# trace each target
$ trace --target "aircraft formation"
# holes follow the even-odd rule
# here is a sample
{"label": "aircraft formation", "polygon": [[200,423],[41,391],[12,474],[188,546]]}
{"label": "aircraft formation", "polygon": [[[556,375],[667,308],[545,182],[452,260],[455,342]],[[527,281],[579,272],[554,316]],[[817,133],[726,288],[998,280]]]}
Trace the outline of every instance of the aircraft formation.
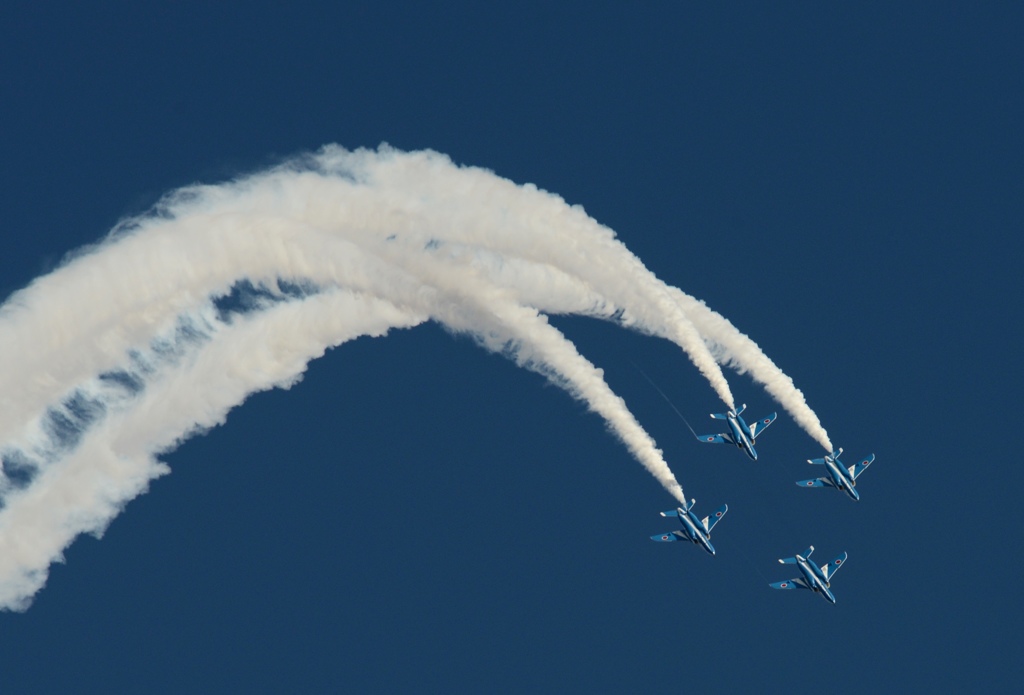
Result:
{"label": "aircraft formation", "polygon": [[[819,566],[809,560],[815,546],[811,546],[801,554],[778,560],[782,564],[797,565],[801,576],[773,583],[769,587],[780,590],[805,589],[815,592],[833,604],[837,601],[831,590],[831,578],[846,561],[848,554],[844,551],[832,560]],[[711,419],[726,421],[729,430],[718,434],[696,435],[697,440],[706,443],[731,443],[741,450],[753,461],[758,458],[755,448],[756,439],[776,420],[777,413],[772,413],[748,425],[742,416],[746,408],[746,404],[722,414],[711,413]],[[677,517],[682,529],[651,536],[652,540],[660,542],[689,541],[700,546],[712,556],[716,552],[710,541],[711,530],[729,510],[725,503],[712,514],[700,519],[692,512],[697,500],[692,499],[682,507],[661,513],[662,517]],[[841,447],[822,458],[808,459],[809,464],[825,466],[826,476],[796,482],[799,487],[834,487],[855,501],[860,501],[860,495],[856,488],[857,479],[875,459],[874,453],[847,467],[839,460],[843,451]]]}

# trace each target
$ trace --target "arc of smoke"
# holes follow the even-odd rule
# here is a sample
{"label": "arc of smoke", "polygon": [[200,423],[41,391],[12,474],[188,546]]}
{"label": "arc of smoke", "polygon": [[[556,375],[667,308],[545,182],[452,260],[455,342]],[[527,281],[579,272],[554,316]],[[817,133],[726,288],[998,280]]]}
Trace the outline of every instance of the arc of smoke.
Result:
{"label": "arc of smoke", "polygon": [[[281,305],[215,330],[206,344],[174,369],[166,369],[149,382],[137,401],[108,414],[101,424],[87,432],[76,449],[40,473],[31,486],[7,496],[0,517],[0,607],[23,609],[46,580],[48,566],[80,532],[99,535],[126,502],[145,491],[150,480],[170,471],[157,457],[191,434],[221,423],[229,410],[255,391],[289,386],[299,379],[308,361],[323,354],[325,349],[360,336],[379,336],[396,327],[410,327],[427,319],[378,298],[337,290]],[[210,306],[196,312],[207,325],[215,325]]]}
{"label": "arc of smoke", "polygon": [[[13,297],[0,311],[0,388],[7,397],[0,404],[0,443],[37,452],[48,452],[42,421],[49,408],[103,373],[123,368],[126,356],[186,318],[208,328],[209,342],[167,375],[155,364],[138,399],[97,396],[107,412],[72,449],[41,456],[38,475],[26,489],[5,488],[0,476],[0,605],[22,606],[45,579],[46,567],[78,532],[100,532],[124,503],[167,469],[154,457],[190,433],[220,422],[229,408],[254,390],[293,383],[309,360],[328,347],[360,334],[381,335],[388,327],[412,325],[431,318],[546,376],[599,413],[632,453],[680,501],[685,496],[654,443],[596,369],[546,318],[543,312],[584,314],[613,320],[679,344],[731,408],[733,398],[716,359],[773,376],[744,343],[651,274],[608,230],[557,197],[528,186],[519,187],[484,170],[457,167],[437,153],[349,152],[331,147],[314,156],[231,184],[188,188],[168,196],[153,216],[124,223],[107,239]],[[240,277],[272,289],[280,279],[308,281],[325,292],[269,308],[223,328],[210,313],[210,298],[225,294]],[[282,351],[278,358],[246,362],[225,376],[234,380],[215,395],[182,386],[226,363],[224,346],[252,345],[255,334]],[[263,330],[286,320],[295,321],[296,344]],[[340,302],[342,323],[328,319],[325,302]],[[93,481],[76,494],[66,486],[76,478]],[[52,500],[75,500],[61,507]]]}
{"label": "arc of smoke", "polygon": [[[362,333],[380,332],[389,326],[411,325],[424,319],[389,307],[399,318],[382,319],[377,308],[356,318],[331,296],[332,304],[308,310],[307,303],[325,303],[324,297],[318,296],[270,310],[269,315],[219,330],[211,345],[201,350],[185,369],[157,381],[142,403],[113,417],[66,458],[46,470],[26,494],[12,495],[0,516],[3,528],[17,528],[18,534],[0,532],[0,596],[0,605],[18,608],[45,582],[47,566],[79,532],[100,533],[125,502],[144,490],[149,479],[168,471],[152,455],[182,438],[184,433],[219,423],[227,409],[255,390],[292,383],[309,358],[322,353],[322,347]],[[535,313],[510,304],[491,313],[497,316],[493,321],[481,307],[478,317],[466,312],[462,301],[441,301],[434,308],[435,317],[454,330],[472,331],[483,345],[500,352],[511,338],[523,340],[514,357],[518,363],[544,373],[588,402],[594,410],[608,418],[616,418],[626,405],[605,386],[599,371],[577,354],[569,342]],[[653,450],[635,420],[622,437],[629,448],[658,474],[659,451]],[[310,339],[309,332],[316,327],[323,333],[322,315],[343,316],[326,338]],[[510,331],[504,326],[523,326],[522,316],[510,316],[518,313],[539,324],[541,339],[531,338],[537,329]],[[668,487],[676,483],[663,462],[659,478]],[[263,346],[256,356],[241,348],[254,345]],[[287,350],[277,345],[279,335],[288,336]],[[215,323],[208,317],[199,322],[209,325]],[[682,490],[675,484],[675,495],[682,497]],[[293,358],[281,359],[282,350]],[[340,298],[352,302],[347,293]]]}
{"label": "arc of smoke", "polygon": [[[415,216],[428,204],[439,212],[426,224],[408,232],[413,243],[424,244],[434,237],[478,245],[500,253],[555,267],[597,288],[610,303],[629,310],[632,316],[660,324],[658,334],[678,344],[727,405],[734,409],[735,402],[723,373],[692,323],[674,302],[667,288],[608,229],[587,216],[580,206],[570,206],[561,198],[529,184],[519,186],[486,170],[472,167],[455,167],[447,157],[433,152],[401,153],[387,148],[378,153],[362,150],[351,152],[329,145],[310,164],[314,169],[354,180],[362,186],[316,199],[330,201],[320,223],[328,225],[335,205],[357,210],[356,215],[371,220],[374,211],[386,207],[392,217]],[[368,187],[370,195],[361,195]]]}
{"label": "arc of smoke", "polygon": [[[184,398],[195,398],[197,383],[217,383],[207,375],[198,380],[184,380],[177,374],[173,380],[178,390],[154,389],[160,399],[149,398],[122,417],[132,424],[111,430],[108,424],[79,444],[72,454],[47,465],[29,488],[7,496],[0,518],[0,556],[7,558],[7,567],[0,566],[0,577],[8,577],[1,592],[8,606],[18,606],[45,581],[46,567],[78,532],[100,532],[125,501],[144,489],[150,477],[167,471],[151,454],[181,437],[183,432],[209,426],[222,414],[223,406],[211,416],[186,407],[175,419],[166,410]],[[318,233],[309,233],[292,238],[288,265],[276,257],[271,267],[286,268],[321,281],[343,279],[366,290],[376,284],[407,305],[416,305],[455,330],[473,331],[481,343],[498,351],[511,340],[518,340],[517,361],[546,375],[588,401],[593,409],[611,420],[630,449],[644,461],[674,495],[681,498],[683,493],[655,447],[621,402],[604,383],[599,370],[578,355],[567,340],[537,314],[508,301],[500,303],[497,296],[484,299],[490,288],[468,282],[466,277],[448,283],[440,293],[341,241],[321,245]],[[223,231],[192,240],[207,265],[192,259],[192,297],[224,287],[226,278],[239,271],[240,248],[230,243],[235,236]],[[327,251],[340,254],[347,262],[372,271],[372,279],[333,269],[318,274],[302,266]],[[111,367],[108,342],[82,340]],[[247,385],[229,405],[268,383],[278,383],[281,374],[275,372],[272,378]],[[84,289],[74,282],[59,284],[57,295],[47,298],[51,302]],[[147,307],[160,306],[169,314],[183,303],[159,296]],[[146,264],[128,263],[121,279],[133,272],[149,274]],[[229,371],[240,376],[261,371],[248,362]],[[247,338],[212,362],[217,365],[234,363],[229,357]],[[151,253],[132,248],[125,261],[147,257]],[[258,277],[260,263],[250,264],[247,275]],[[114,243],[96,254],[123,249]],[[95,288],[101,282],[89,275],[86,284]],[[92,337],[89,327],[83,327],[79,338]],[[455,295],[457,290],[477,298],[472,301]],[[200,315],[196,323],[209,325],[211,320]],[[220,386],[214,390],[220,395],[233,392]],[[151,325],[167,323],[165,318],[155,317]],[[78,261],[87,265],[95,258],[90,256]],[[104,335],[107,327],[101,324],[98,333]],[[624,425],[616,424],[615,418],[624,419]]]}
{"label": "arc of smoke", "polygon": [[[567,206],[561,198],[528,185],[522,187],[473,167],[454,167],[448,158],[433,152],[401,153],[392,150],[348,152],[340,148],[326,147],[311,166],[329,172],[340,172],[379,190],[401,214],[411,214],[426,201],[439,204],[448,216],[449,237],[536,262],[549,264],[602,290],[602,295],[613,305],[626,309],[630,326],[673,341],[684,349],[730,409],[736,405],[717,363],[722,363],[741,373],[750,373],[791,415],[795,421],[828,451],[833,451],[828,435],[794,383],[750,338],[740,332],[724,317],[708,308],[703,302],[657,279],[609,230],[588,217],[580,206]],[[398,192],[415,186],[418,198],[407,202]],[[486,207],[460,204],[465,197],[489,203]],[[417,240],[421,242],[435,230],[422,230]],[[529,198],[531,205],[516,205],[517,198]],[[636,301],[641,294],[649,301]]]}

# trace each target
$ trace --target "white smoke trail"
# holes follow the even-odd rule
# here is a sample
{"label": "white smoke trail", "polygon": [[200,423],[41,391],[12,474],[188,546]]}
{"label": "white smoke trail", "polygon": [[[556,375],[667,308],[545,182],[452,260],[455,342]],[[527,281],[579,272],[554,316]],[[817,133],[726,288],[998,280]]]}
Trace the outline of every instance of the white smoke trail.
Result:
{"label": "white smoke trail", "polygon": [[674,290],[676,300],[698,328],[712,349],[720,363],[733,368],[740,374],[749,373],[754,380],[765,385],[766,389],[791,415],[798,424],[830,453],[835,450],[827,434],[816,415],[808,406],[803,394],[794,383],[759,347],[755,342],[735,328],[731,322],[720,314],[708,308],[705,303],[678,290]]}
{"label": "white smoke trail", "polygon": [[[609,307],[621,307],[628,326],[674,341],[684,349],[730,408],[735,406],[730,390],[716,363],[722,363],[742,373],[750,373],[814,439],[832,452],[828,435],[796,386],[751,339],[737,330],[733,324],[699,300],[657,279],[609,230],[587,216],[579,206],[567,206],[561,198],[528,185],[521,187],[476,168],[454,168],[445,156],[429,152],[405,154],[385,151],[382,156],[364,151],[353,153],[328,147],[320,164],[327,171],[343,172],[369,184],[388,203],[391,214],[415,214],[417,206],[436,203],[448,214],[435,229],[423,227],[415,230],[417,243],[425,243],[435,233],[445,239],[476,245],[507,257],[517,257],[561,271],[599,288]],[[351,203],[373,207],[376,201],[367,196]],[[416,196],[410,200],[400,192],[415,188]],[[553,314],[559,309],[543,305],[542,298],[538,307]]]}
{"label": "white smoke trail", "polygon": [[348,152],[336,147],[325,148],[314,165],[323,171],[353,178],[364,186],[317,197],[324,202],[322,210],[306,209],[318,224],[330,225],[340,206],[359,218],[369,220],[385,209],[391,218],[422,217],[429,207],[428,223],[405,232],[411,243],[424,244],[435,238],[483,247],[500,254],[558,268],[595,287],[609,303],[628,310],[632,317],[659,326],[658,334],[680,345],[730,409],[736,405],[722,371],[690,320],[682,313],[665,286],[608,229],[587,216],[580,206],[568,206],[562,198],[529,185],[520,186],[480,168],[454,166],[446,156],[431,152],[401,153],[392,150]]}
{"label": "white smoke trail", "polygon": [[145,491],[149,481],[170,471],[155,457],[195,432],[221,424],[228,410],[253,392],[295,383],[309,360],[322,355],[325,349],[363,335],[380,336],[390,328],[412,326],[426,318],[400,310],[386,301],[334,290],[297,302],[285,303],[227,326],[216,322],[209,307],[198,312],[197,320],[209,328],[203,348],[186,353],[180,363],[160,363],[138,399],[109,412],[102,422],[88,431],[73,451],[44,468],[26,489],[8,495],[0,515],[0,607],[23,609],[45,581],[48,566],[80,532],[99,534],[127,501]]}
{"label": "white smoke trail", "polygon": [[[342,341],[432,319],[542,374],[585,402],[678,501],[685,495],[652,440],[590,362],[546,320],[544,313],[572,313],[602,317],[669,339],[680,345],[730,407],[733,399],[710,346],[743,368],[756,357],[731,347],[729,331],[702,335],[707,315],[696,325],[673,289],[660,282],[609,231],[557,197],[528,186],[518,187],[483,170],[458,168],[435,153],[349,152],[331,146],[317,155],[228,185],[191,187],[169,196],[152,216],[127,222],[107,239],[11,298],[0,310],[0,432],[5,469],[29,471],[28,482],[0,475],[0,607],[24,607],[45,580],[47,567],[79,532],[99,533],[122,506],[167,469],[154,458],[193,432],[215,425],[251,392],[295,381],[307,361]],[[225,325],[212,309],[211,298],[224,295],[241,279],[282,298],[282,280],[318,289],[318,293],[264,306]]]}

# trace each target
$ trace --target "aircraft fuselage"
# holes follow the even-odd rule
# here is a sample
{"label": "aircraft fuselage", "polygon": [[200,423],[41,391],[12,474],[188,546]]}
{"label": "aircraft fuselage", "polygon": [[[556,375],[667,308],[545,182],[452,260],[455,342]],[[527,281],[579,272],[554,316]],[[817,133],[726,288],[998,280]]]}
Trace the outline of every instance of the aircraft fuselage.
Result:
{"label": "aircraft fuselage", "polygon": [[701,545],[710,554],[714,555],[715,551],[709,540],[710,534],[692,511],[680,509],[677,510],[680,521],[685,533],[689,536],[690,540]]}
{"label": "aircraft fuselage", "polygon": [[830,591],[830,584],[821,569],[800,555],[796,555],[797,564],[807,583],[809,588],[814,591],[822,594],[824,598],[834,604],[836,600],[834,596]]}
{"label": "aircraft fuselage", "polygon": [[824,459],[825,465],[829,475],[834,485],[845,493],[855,501],[859,501],[860,497],[859,493],[855,490],[855,482],[844,467],[840,464],[837,457],[827,455]]}
{"label": "aircraft fuselage", "polygon": [[753,460],[757,460],[757,454],[754,448],[754,440],[749,428],[741,416],[731,410],[727,415],[727,420],[733,440],[739,448],[743,449],[746,454]]}

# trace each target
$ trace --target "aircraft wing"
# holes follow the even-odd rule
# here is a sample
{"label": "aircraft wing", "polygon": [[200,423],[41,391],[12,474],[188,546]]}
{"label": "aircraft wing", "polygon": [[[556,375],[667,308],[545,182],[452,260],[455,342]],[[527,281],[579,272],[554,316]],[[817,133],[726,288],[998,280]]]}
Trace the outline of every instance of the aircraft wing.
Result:
{"label": "aircraft wing", "polygon": [[750,424],[750,431],[753,438],[757,437],[775,421],[777,417],[777,413],[774,412],[769,415]]}
{"label": "aircraft wing", "polygon": [[859,462],[859,463],[852,465],[848,469],[851,476],[854,480],[873,462],[875,458],[874,454],[872,454]]}
{"label": "aircraft wing", "polygon": [[828,581],[845,562],[848,556],[848,552],[844,552],[822,567],[820,568]]}
{"label": "aircraft wing", "polygon": [[770,584],[771,588],[784,590],[799,589],[808,589],[809,587],[803,578],[794,578],[785,581],[777,582]]}
{"label": "aircraft wing", "polygon": [[735,443],[730,435],[726,433],[720,434],[710,434],[697,436],[699,441],[707,443]]}
{"label": "aircraft wing", "polygon": [[679,531],[673,531],[651,536],[652,540],[660,542],[672,542],[682,540],[689,540]]}
{"label": "aircraft wing", "polygon": [[818,488],[827,486],[834,487],[835,486],[831,479],[827,477],[813,479],[801,481],[799,481],[795,484],[802,487],[814,487]]}
{"label": "aircraft wing", "polygon": [[724,504],[712,514],[702,520],[706,530],[710,533],[711,530],[724,516],[728,510],[728,504]]}

